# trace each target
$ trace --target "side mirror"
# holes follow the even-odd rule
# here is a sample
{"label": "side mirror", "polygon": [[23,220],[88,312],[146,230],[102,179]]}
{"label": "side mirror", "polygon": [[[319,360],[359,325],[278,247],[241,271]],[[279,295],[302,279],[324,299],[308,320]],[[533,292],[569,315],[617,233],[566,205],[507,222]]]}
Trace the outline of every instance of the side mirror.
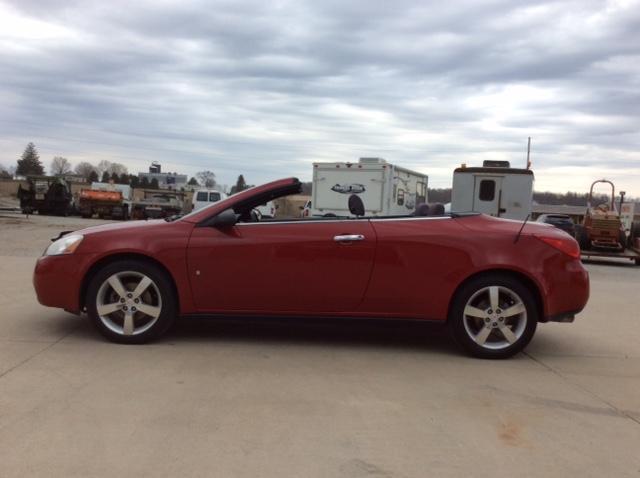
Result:
{"label": "side mirror", "polygon": [[226,209],[217,215],[210,221],[208,225],[212,227],[221,228],[225,228],[234,226],[237,223],[239,215],[234,212],[233,209]]}

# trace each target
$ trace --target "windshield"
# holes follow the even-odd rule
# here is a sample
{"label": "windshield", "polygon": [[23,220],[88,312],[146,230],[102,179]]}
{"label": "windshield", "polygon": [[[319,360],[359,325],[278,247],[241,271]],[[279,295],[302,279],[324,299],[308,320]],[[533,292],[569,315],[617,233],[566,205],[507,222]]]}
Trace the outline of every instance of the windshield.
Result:
{"label": "windshield", "polygon": [[[231,199],[238,193],[228,196],[221,200],[216,202],[212,202],[201,208],[196,210],[191,211],[189,214],[183,215],[177,219],[187,219],[196,214],[199,214],[211,207],[226,203]],[[254,187],[241,191],[244,192],[256,188]],[[220,192],[214,193],[220,197]]]}

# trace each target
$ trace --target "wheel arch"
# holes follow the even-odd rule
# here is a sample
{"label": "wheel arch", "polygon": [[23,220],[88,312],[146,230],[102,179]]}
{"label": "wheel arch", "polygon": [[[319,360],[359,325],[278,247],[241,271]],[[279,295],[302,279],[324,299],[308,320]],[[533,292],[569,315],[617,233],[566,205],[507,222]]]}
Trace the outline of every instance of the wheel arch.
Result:
{"label": "wheel arch", "polygon": [[154,265],[163,271],[168,278],[172,287],[178,310],[180,310],[180,297],[175,280],[169,269],[161,262],[145,254],[132,252],[124,252],[122,253],[117,253],[103,257],[93,263],[83,277],[80,289],[79,302],[79,306],[81,311],[85,310],[86,304],[86,297],[88,288],[91,281],[100,269],[111,263],[121,260],[133,260],[143,262]]}
{"label": "wheel arch", "polygon": [[538,322],[544,322],[545,312],[545,305],[540,288],[536,282],[529,276],[521,272],[512,269],[502,268],[492,268],[479,271],[467,277],[458,284],[450,299],[447,310],[447,322],[449,319],[456,297],[461,289],[469,282],[480,277],[495,275],[502,275],[511,277],[521,282],[532,294],[534,298],[537,310],[537,316]]}

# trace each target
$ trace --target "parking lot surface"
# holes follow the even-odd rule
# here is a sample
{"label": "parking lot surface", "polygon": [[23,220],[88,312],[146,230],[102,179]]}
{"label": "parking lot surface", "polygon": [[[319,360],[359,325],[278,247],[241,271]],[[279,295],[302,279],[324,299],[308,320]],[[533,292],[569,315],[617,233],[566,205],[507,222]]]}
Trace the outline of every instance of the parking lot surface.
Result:
{"label": "parking lot surface", "polygon": [[136,476],[305,477],[546,476],[617,477],[640,476],[640,268],[627,263],[590,263],[592,295],[586,310],[571,324],[542,324],[526,352],[506,361],[485,361],[464,357],[441,328],[419,324],[382,324],[377,322],[241,321],[182,320],[162,341],[141,347],[106,343],[84,318],[38,305],[30,280],[35,260],[58,232],[105,221],[14,215],[0,218],[0,476]]}

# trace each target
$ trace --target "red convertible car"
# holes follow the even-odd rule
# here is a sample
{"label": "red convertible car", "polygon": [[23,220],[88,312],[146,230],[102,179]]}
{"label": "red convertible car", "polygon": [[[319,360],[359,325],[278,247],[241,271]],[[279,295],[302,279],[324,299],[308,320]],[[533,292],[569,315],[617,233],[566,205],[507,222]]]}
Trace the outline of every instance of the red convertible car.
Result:
{"label": "red convertible car", "polygon": [[295,177],[255,187],[182,217],[104,225],[62,234],[37,262],[33,277],[39,303],[77,313],[86,312],[99,331],[111,340],[124,343],[142,343],[162,335],[176,318],[200,315],[235,316],[358,317],[441,321],[448,323],[457,342],[472,355],[488,358],[505,358],[523,349],[533,337],[538,322],[570,322],[585,305],[589,294],[589,278],[580,261],[577,241],[552,226],[511,221],[473,213],[444,213],[441,205],[420,205],[410,216],[366,217],[360,196],[348,197],[350,216],[259,220],[254,208],[271,200],[300,192],[301,184]]}

